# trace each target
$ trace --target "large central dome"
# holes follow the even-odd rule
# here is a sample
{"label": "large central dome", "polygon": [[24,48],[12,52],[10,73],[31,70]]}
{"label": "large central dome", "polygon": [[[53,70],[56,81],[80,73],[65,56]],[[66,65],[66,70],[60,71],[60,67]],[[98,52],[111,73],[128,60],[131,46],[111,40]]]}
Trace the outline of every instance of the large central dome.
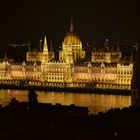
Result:
{"label": "large central dome", "polygon": [[65,37],[63,42],[65,45],[74,44],[80,44],[81,40],[80,39],[76,34],[74,31],[73,21],[71,19],[71,23],[70,30]]}
{"label": "large central dome", "polygon": [[65,36],[64,41],[63,43],[67,45],[68,44],[79,44],[81,41],[79,37],[74,33],[70,33],[70,32]]}

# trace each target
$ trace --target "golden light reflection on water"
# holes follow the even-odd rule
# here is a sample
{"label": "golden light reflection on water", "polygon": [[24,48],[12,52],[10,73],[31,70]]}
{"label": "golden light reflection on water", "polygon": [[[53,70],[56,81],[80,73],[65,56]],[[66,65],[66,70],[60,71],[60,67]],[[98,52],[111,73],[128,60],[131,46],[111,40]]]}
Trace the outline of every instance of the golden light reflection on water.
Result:
{"label": "golden light reflection on water", "polygon": [[26,91],[22,90],[0,90],[0,103],[3,107],[4,106],[8,105],[11,100],[11,99],[15,97],[18,101],[23,102],[23,101],[26,102],[28,101],[28,94],[29,92],[25,90]]}
{"label": "golden light reflection on water", "polygon": [[[106,111],[111,108],[119,108],[128,107],[131,103],[131,98],[130,96],[116,95],[111,95],[97,94],[79,93],[73,93],[55,92],[47,92],[37,91],[38,98],[38,102],[43,103],[50,103],[54,104],[59,103],[63,105],[67,105],[74,104],[78,106],[81,106],[88,107],[88,108],[90,112],[91,113],[95,114],[101,111]],[[12,98],[15,97],[18,101],[23,102],[23,101],[26,102],[28,101],[28,95],[29,91],[19,90],[0,90],[0,104],[3,106],[8,105]]]}

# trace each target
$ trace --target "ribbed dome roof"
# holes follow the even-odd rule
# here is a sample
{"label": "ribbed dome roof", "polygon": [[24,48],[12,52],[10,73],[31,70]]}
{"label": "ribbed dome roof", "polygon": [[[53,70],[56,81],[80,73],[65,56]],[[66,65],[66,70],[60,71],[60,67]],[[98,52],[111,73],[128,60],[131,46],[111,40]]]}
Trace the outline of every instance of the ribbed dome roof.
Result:
{"label": "ribbed dome roof", "polygon": [[65,36],[63,44],[64,42],[65,45],[70,44],[79,44],[81,41],[79,37],[74,33],[72,32],[70,32]]}
{"label": "ribbed dome roof", "polygon": [[74,31],[73,21],[71,17],[71,23],[69,32],[67,34],[64,39],[64,42],[63,42],[65,45],[70,44],[79,44],[81,41],[79,37],[78,37]]}

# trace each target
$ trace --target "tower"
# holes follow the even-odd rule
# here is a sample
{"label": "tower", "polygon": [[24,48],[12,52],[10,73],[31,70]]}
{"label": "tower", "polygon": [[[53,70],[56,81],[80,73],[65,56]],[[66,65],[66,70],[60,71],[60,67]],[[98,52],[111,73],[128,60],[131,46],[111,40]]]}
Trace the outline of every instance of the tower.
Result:
{"label": "tower", "polygon": [[45,35],[44,39],[43,52],[44,53],[48,52],[48,49],[46,36]]}
{"label": "tower", "polygon": [[44,40],[43,50],[42,63],[43,63],[47,62],[49,58],[48,57],[48,49],[46,36],[45,35]]}
{"label": "tower", "polygon": [[62,50],[59,55],[59,59],[63,61],[68,63],[68,62],[72,63],[76,63],[81,59],[85,57],[85,51],[83,51],[82,47],[82,43],[79,37],[80,36],[77,36],[74,30],[73,20],[71,17],[71,22],[70,26],[69,31],[65,37],[63,42],[62,43]]}

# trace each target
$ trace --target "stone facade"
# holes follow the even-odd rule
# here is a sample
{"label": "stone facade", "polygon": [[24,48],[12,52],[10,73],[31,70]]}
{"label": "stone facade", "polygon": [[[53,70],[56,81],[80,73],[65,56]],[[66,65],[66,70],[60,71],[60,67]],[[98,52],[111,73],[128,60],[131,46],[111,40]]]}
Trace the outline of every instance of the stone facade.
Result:
{"label": "stone facade", "polygon": [[53,85],[57,83],[62,86],[74,86],[72,87],[79,86],[83,87],[87,86],[92,86],[95,84],[97,88],[113,88],[130,89],[132,76],[133,72],[133,63],[131,62],[128,64],[123,64],[121,61],[121,52],[119,49],[115,50],[109,50],[106,42],[105,46],[106,50],[102,51],[98,51],[94,49],[92,53],[91,61],[85,61],[86,54],[82,47],[82,43],[80,39],[76,34],[74,30],[73,23],[71,22],[70,30],[65,37],[62,43],[62,49],[59,54],[59,61],[55,61],[55,56],[53,51],[48,49],[47,40],[44,36],[44,42],[43,49],[38,51],[28,51],[26,57],[26,61],[21,64],[11,63],[6,60],[0,63],[0,76],[1,82],[8,79],[9,83],[14,82],[18,84],[20,80],[28,81],[28,84],[32,84]]}

